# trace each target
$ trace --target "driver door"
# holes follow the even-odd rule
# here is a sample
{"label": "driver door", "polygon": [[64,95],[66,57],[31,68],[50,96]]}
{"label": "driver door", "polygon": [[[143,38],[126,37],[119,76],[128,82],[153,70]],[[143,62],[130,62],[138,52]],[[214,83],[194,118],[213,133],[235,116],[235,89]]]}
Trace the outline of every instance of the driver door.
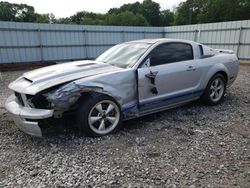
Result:
{"label": "driver door", "polygon": [[198,60],[193,60],[193,50],[191,45],[187,43],[166,43],[160,45],[153,49],[149,55],[138,69],[138,81],[139,103],[140,109],[141,111],[150,110],[176,104],[184,101],[189,100],[193,97],[193,93],[198,86],[201,78],[201,73],[198,68]]}

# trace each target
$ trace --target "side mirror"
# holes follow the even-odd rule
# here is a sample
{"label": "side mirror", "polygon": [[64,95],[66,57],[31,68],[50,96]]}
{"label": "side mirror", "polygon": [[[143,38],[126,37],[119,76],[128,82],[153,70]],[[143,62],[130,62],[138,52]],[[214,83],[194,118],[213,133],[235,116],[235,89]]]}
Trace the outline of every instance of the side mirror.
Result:
{"label": "side mirror", "polygon": [[141,68],[150,67],[150,58],[147,58],[145,62],[142,64]]}

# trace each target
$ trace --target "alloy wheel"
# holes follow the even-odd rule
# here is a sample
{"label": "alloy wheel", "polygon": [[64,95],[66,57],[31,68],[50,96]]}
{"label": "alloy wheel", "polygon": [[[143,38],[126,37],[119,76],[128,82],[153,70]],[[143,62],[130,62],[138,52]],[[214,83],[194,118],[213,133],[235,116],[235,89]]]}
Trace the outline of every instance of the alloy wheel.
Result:
{"label": "alloy wheel", "polygon": [[102,135],[110,133],[111,131],[115,129],[115,128],[118,124],[120,119],[120,113],[119,108],[117,104],[110,100],[104,100],[99,102],[90,110],[88,118],[88,122],[91,129],[93,131],[98,134],[102,134]]}
{"label": "alloy wheel", "polygon": [[220,78],[216,78],[211,84],[209,91],[209,95],[211,100],[214,102],[216,102],[220,100],[224,93],[225,87],[223,80]]}

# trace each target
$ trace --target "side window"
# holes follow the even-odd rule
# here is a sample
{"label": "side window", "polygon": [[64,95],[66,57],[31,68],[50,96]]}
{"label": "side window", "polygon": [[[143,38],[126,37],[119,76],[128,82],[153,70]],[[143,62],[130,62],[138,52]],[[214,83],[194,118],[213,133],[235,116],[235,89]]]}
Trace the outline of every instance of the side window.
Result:
{"label": "side window", "polygon": [[190,44],[182,43],[168,43],[160,45],[154,49],[151,53],[150,58],[151,56],[150,62],[151,66],[155,66],[169,63],[173,63],[175,62],[189,60],[193,59],[193,52],[192,47]]}

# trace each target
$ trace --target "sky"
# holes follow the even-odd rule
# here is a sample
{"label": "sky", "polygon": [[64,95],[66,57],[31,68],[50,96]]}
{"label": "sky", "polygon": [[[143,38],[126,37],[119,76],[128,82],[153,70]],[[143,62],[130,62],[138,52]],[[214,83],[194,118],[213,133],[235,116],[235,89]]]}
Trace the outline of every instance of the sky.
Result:
{"label": "sky", "polygon": [[[36,12],[41,14],[46,13],[53,13],[57,18],[62,17],[67,17],[72,15],[79,11],[83,11],[83,10],[91,12],[100,13],[105,13],[111,8],[119,7],[124,4],[128,3],[132,3],[137,1],[141,2],[144,0],[4,0],[2,1],[7,1],[11,3],[21,3],[33,6],[35,8]],[[172,9],[184,0],[153,0],[156,2],[160,4],[162,10],[167,9]]]}

